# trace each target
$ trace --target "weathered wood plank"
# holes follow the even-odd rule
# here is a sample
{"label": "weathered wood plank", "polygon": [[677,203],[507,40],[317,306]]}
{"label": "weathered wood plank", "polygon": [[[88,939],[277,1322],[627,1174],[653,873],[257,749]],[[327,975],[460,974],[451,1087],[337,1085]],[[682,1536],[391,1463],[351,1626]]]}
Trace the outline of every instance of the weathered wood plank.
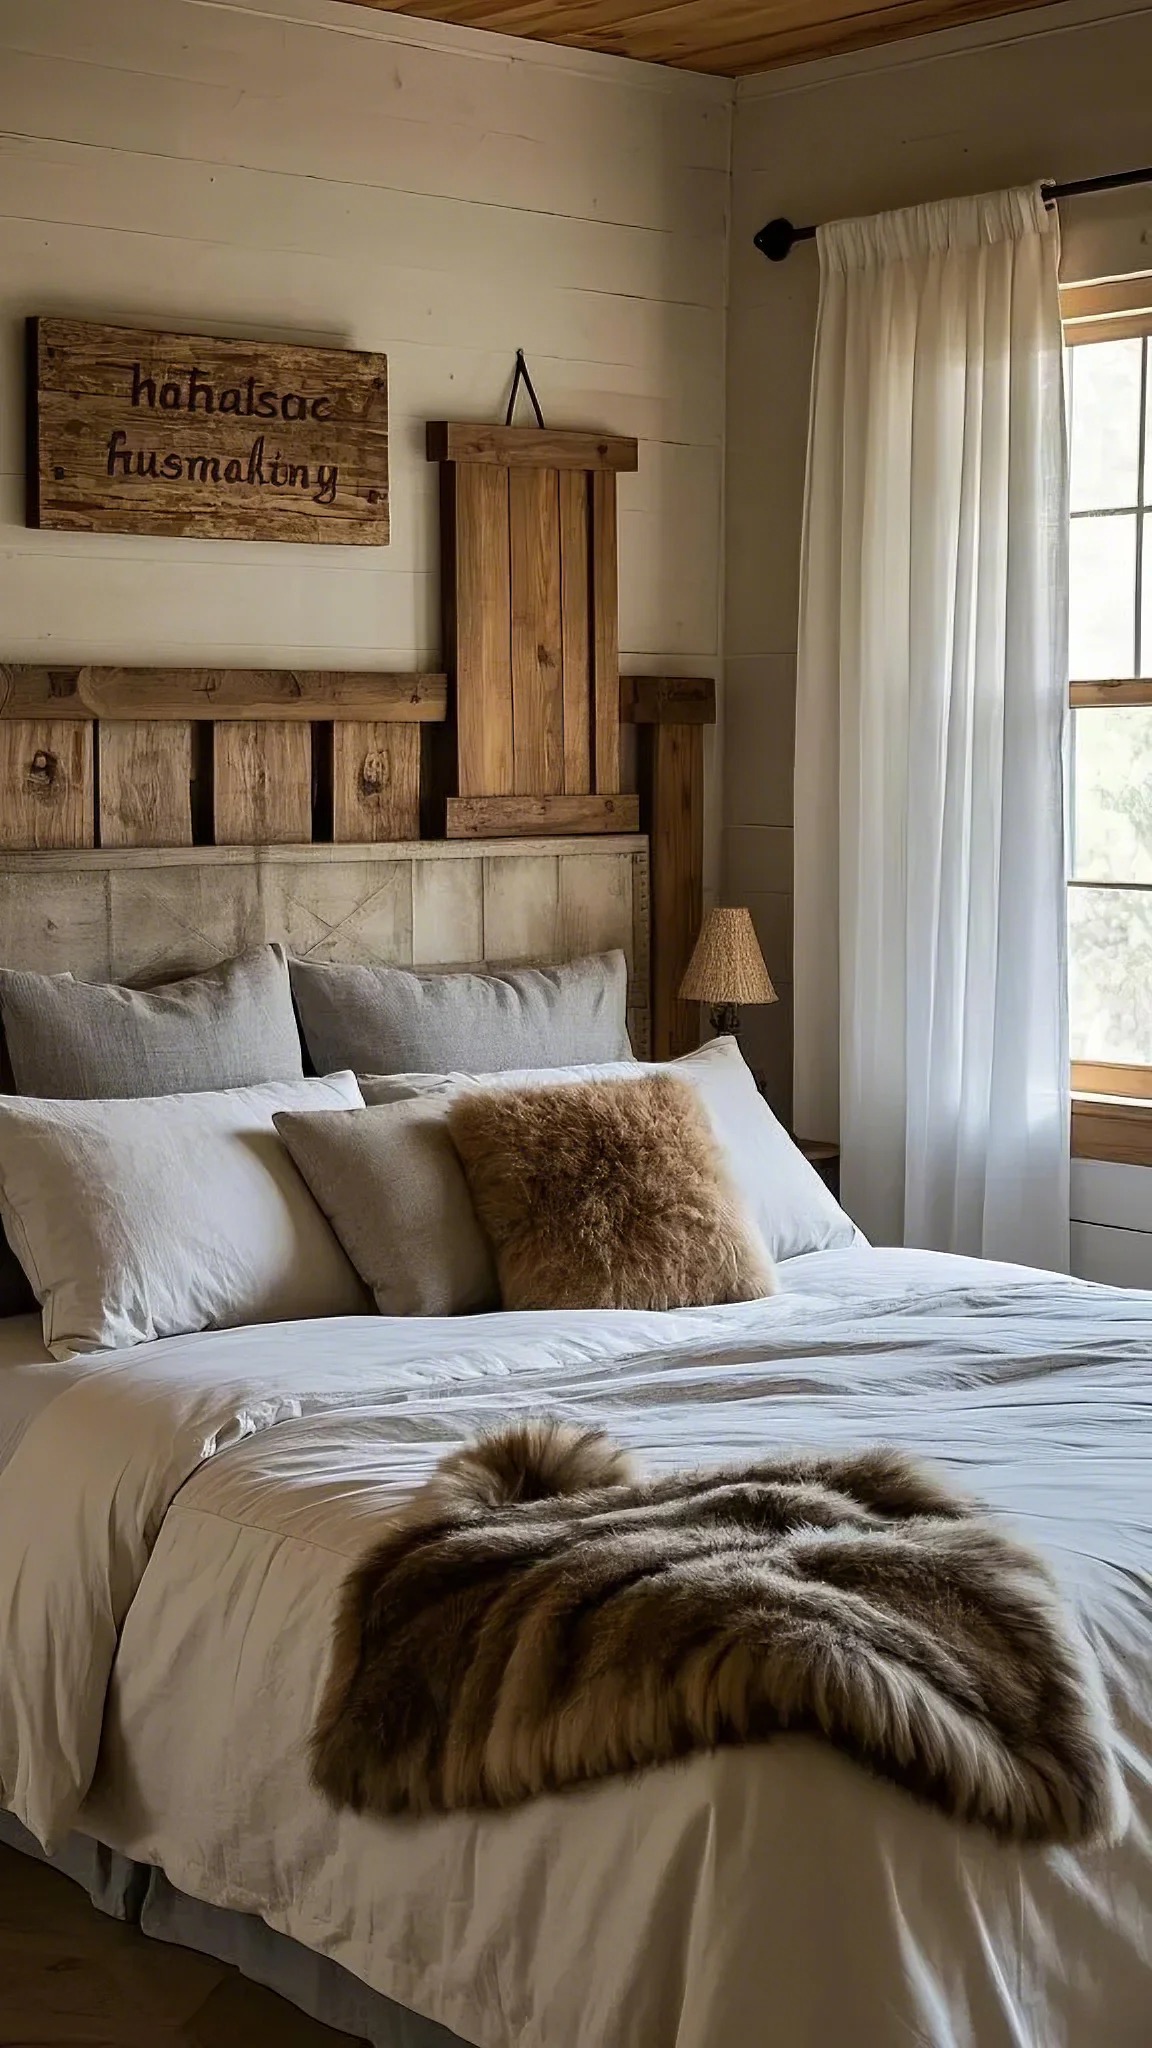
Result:
{"label": "weathered wood plank", "polygon": [[703,908],[703,727],[699,725],[657,725],[645,728],[641,767],[645,825],[649,835],[651,868],[652,1032],[654,1058],[665,1058],[693,1049],[699,1041],[698,1006],[679,1001],[678,990],[699,930]]}
{"label": "weathered wood plank", "polygon": [[455,570],[454,645],[447,650],[455,674],[458,748],[458,784],[460,796],[512,794],[514,787],[514,742],[511,655],[509,529],[509,472],[505,469],[466,464],[454,469],[449,493]]}
{"label": "weathered wood plank", "polygon": [[589,793],[592,785],[591,680],[589,561],[590,498],[587,472],[558,471],[562,610],[564,790],[571,794]]}
{"label": "weathered wood plank", "polygon": [[140,846],[157,848],[192,844],[192,726],[190,722],[115,721],[100,723],[97,734],[99,758],[99,836],[102,847]]}
{"label": "weathered wood plank", "polygon": [[387,358],[366,352],[123,328],[53,317],[29,321],[29,524],[58,529],[373,545],[389,539]]}
{"label": "weathered wood plank", "polygon": [[447,711],[447,677],[437,673],[389,674],[367,671],[307,671],[232,669],[0,666],[0,718],[199,720],[351,720],[361,722],[443,722]]}
{"label": "weathered wood plank", "polygon": [[608,472],[596,472],[592,478],[592,630],[593,648],[594,788],[602,793],[620,790],[620,693],[618,623],[617,507],[615,477]]}
{"label": "weathered wood plank", "polygon": [[306,844],[311,838],[311,737],[308,725],[279,722],[228,722],[214,728],[214,834],[218,845]]}
{"label": "weathered wood plank", "polygon": [[421,738],[418,725],[344,723],[333,727],[332,780],[332,837],[336,843],[372,843],[419,839],[420,833],[420,784]]}
{"label": "weathered wood plank", "polygon": [[522,794],[555,794],[565,788],[558,474],[555,470],[520,468],[509,471],[509,535],[514,774],[514,792]]}
{"label": "weathered wood plank", "polygon": [[635,471],[638,466],[638,443],[635,438],[588,431],[493,425],[486,423],[432,421],[427,424],[427,459],[471,465],[521,466],[608,472]]}
{"label": "weathered wood plank", "polygon": [[412,871],[412,960],[414,965],[467,964],[484,959],[483,886],[483,860],[479,860],[454,868],[446,864],[415,862]]}
{"label": "weathered wood plank", "polygon": [[653,677],[621,677],[620,690],[620,716],[625,723],[640,724],[668,723],[681,724],[713,724],[716,718],[716,687],[713,678]]}
{"label": "weathered wood plank", "polygon": [[547,961],[558,957],[557,915],[560,856],[511,855],[483,860],[484,957],[489,960],[526,960]]}
{"label": "weathered wood plank", "polygon": [[452,798],[447,805],[447,836],[451,839],[495,837],[530,837],[534,834],[632,833],[639,828],[639,798],[617,793],[610,795],[559,795]]}
{"label": "weathered wood plank", "polygon": [[94,843],[94,793],[92,728],[88,725],[41,719],[0,722],[0,847],[12,849],[58,849],[91,847]]}

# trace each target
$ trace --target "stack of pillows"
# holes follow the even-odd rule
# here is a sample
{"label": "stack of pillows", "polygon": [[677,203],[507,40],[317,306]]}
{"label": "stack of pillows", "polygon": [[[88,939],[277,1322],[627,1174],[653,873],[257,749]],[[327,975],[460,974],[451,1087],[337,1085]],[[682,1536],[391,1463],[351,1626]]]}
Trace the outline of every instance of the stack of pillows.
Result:
{"label": "stack of pillows", "polygon": [[492,1309],[661,1308],[757,1298],[775,1289],[774,1261],[854,1242],[854,1227],[771,1114],[730,1038],[660,1067],[634,1061],[626,1034],[626,963],[619,952],[547,968],[452,974],[291,961],[269,944],[210,971],[146,992],[24,972],[0,971],[0,1019],[15,1093],[0,1097],[0,1315],[39,1303],[47,1348],[59,1359],[202,1329],[360,1313],[448,1316]]}

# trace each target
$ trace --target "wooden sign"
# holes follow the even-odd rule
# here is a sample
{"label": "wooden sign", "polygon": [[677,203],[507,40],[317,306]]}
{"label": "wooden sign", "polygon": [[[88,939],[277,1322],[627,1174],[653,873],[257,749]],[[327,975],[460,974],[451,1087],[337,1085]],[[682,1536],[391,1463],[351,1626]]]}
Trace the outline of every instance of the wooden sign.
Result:
{"label": "wooden sign", "polygon": [[387,358],[364,352],[202,337],[43,318],[29,321],[29,404],[28,525],[44,528],[382,546],[389,540]]}

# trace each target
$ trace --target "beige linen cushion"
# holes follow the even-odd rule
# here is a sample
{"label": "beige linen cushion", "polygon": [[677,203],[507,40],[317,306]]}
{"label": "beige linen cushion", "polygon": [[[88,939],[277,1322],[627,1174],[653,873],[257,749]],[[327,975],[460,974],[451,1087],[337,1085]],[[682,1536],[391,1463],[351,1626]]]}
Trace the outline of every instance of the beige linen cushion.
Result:
{"label": "beige linen cushion", "polygon": [[276,1111],[362,1105],[352,1074],[320,1079],[125,1101],[0,1101],[0,1211],[9,1236],[42,1306],[45,1344],[57,1359],[207,1328],[365,1312],[369,1303],[361,1283],[275,1132]]}
{"label": "beige linen cushion", "polygon": [[704,1107],[687,1082],[666,1074],[641,1079],[598,1080],[554,1087],[465,1094],[449,1109],[448,1128],[465,1168],[476,1211],[495,1249],[503,1305],[514,1310],[593,1309],[663,1310],[760,1298],[775,1291],[775,1278],[765,1246],[730,1181]]}
{"label": "beige linen cushion", "polygon": [[453,1315],[499,1307],[500,1295],[491,1250],[477,1220],[457,1154],[447,1133],[447,1099],[414,1100],[350,1111],[282,1112],[273,1117],[276,1129],[356,1269],[372,1291],[380,1313],[388,1315]]}
{"label": "beige linen cushion", "polygon": [[195,975],[145,991],[17,970],[0,970],[0,1011],[15,1085],[22,1095],[46,1098],[126,1098],[223,1089],[303,1078],[303,1066],[285,955],[281,947],[270,943]]}

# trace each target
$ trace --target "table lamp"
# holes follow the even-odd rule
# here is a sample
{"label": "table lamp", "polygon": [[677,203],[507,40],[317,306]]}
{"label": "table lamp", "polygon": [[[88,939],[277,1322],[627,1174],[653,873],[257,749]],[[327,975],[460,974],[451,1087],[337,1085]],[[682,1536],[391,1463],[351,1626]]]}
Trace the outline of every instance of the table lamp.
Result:
{"label": "table lamp", "polygon": [[778,999],[766,967],[748,908],[714,908],[707,912],[678,994],[682,1000],[709,1003],[711,1028],[718,1034],[739,1034],[741,1005],[770,1004]]}

